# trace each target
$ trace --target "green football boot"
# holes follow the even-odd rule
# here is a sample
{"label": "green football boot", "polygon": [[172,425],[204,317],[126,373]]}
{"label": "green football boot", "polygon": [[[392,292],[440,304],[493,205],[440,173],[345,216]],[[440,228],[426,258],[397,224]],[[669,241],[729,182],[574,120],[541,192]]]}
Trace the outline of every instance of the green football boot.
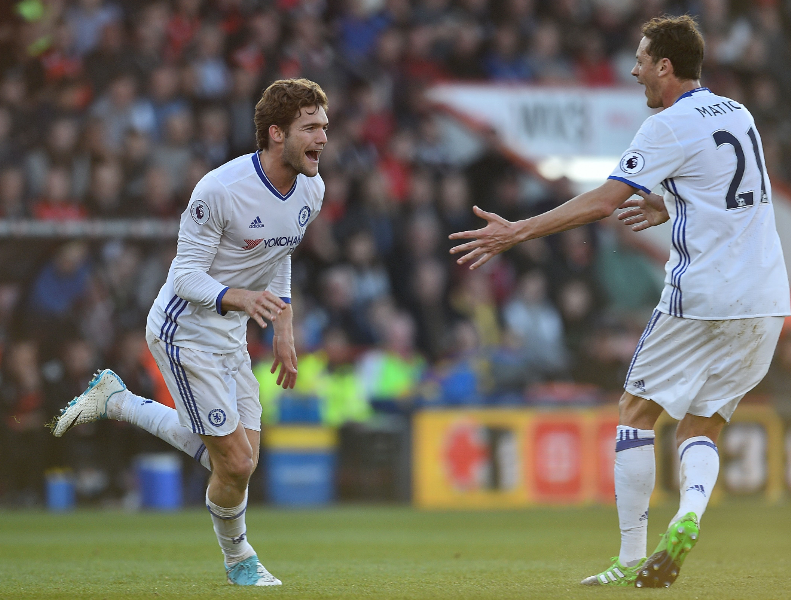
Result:
{"label": "green football boot", "polygon": [[660,542],[655,551],[645,562],[637,575],[635,586],[641,588],[669,587],[677,578],[683,562],[698,540],[700,531],[698,519],[695,513],[689,512],[678,521],[670,525],[667,531],[661,538]]}
{"label": "green football boot", "polygon": [[611,557],[612,565],[604,571],[596,575],[589,576],[581,581],[582,585],[596,586],[599,585],[622,586],[630,586],[635,584],[638,573],[645,563],[645,558],[641,560],[638,564],[632,567],[626,567],[621,564],[618,557]]}

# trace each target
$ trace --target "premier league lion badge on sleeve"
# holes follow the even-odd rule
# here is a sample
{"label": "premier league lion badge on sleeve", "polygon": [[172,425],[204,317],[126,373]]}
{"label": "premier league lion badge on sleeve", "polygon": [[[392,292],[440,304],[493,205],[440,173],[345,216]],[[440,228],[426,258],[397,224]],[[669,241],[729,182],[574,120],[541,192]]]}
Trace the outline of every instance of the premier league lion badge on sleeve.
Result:
{"label": "premier league lion badge on sleeve", "polygon": [[210,210],[208,204],[204,201],[200,199],[195,199],[190,206],[190,214],[192,218],[198,225],[202,225],[206,223],[210,216]]}

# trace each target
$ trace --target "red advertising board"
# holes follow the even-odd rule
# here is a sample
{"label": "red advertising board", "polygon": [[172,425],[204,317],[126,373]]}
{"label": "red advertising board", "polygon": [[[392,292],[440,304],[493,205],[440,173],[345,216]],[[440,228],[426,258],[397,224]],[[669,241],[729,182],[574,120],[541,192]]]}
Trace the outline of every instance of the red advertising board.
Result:
{"label": "red advertising board", "polygon": [[575,415],[565,421],[549,420],[535,424],[533,432],[534,446],[532,460],[533,487],[538,501],[549,502],[561,500],[576,501],[581,494],[583,489],[581,452],[582,448],[582,430],[579,417]]}

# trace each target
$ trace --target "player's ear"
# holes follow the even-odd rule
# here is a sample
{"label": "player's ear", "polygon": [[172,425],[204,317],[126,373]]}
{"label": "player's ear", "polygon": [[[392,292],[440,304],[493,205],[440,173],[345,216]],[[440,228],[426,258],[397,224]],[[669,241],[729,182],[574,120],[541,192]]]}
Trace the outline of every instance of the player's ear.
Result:
{"label": "player's ear", "polygon": [[668,75],[672,75],[674,73],[674,69],[671,61],[667,58],[662,58],[659,62],[659,74],[664,76]]}
{"label": "player's ear", "polygon": [[268,131],[271,139],[277,143],[282,143],[285,138],[285,132],[278,126],[274,124],[270,126]]}

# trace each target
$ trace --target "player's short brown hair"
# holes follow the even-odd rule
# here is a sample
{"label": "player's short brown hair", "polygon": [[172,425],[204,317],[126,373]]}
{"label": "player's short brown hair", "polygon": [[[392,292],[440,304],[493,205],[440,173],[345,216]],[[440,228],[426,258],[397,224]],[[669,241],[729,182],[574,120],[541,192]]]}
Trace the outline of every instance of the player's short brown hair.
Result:
{"label": "player's short brown hair", "polygon": [[298,117],[302,108],[308,107],[323,108],[327,111],[328,103],[326,95],[320,86],[316,83],[303,78],[293,79],[277,80],[267,87],[255,108],[254,121],[256,128],[256,142],[259,150],[266,150],[269,146],[269,127],[274,124],[287,132],[289,127]]}
{"label": "player's short brown hair", "polygon": [[705,47],[703,38],[694,19],[689,14],[676,17],[669,16],[657,17],[644,24],[642,28],[642,34],[650,41],[646,51],[655,63],[662,58],[667,58],[673,66],[675,76],[679,79],[688,80],[700,79]]}

